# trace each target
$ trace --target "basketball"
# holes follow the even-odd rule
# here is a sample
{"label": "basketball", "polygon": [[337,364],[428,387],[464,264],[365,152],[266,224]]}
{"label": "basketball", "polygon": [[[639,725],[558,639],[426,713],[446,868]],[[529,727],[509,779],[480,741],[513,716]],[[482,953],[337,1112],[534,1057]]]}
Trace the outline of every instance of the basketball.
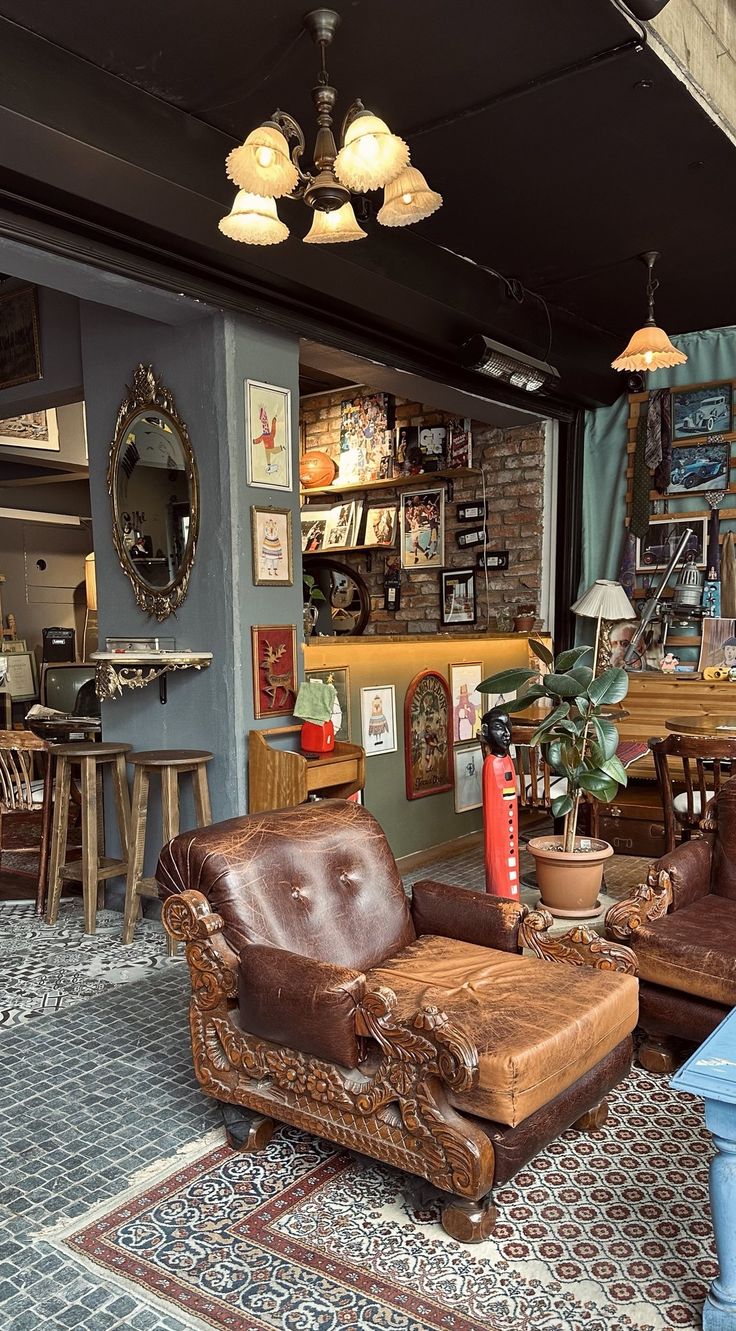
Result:
{"label": "basketball", "polygon": [[303,488],[308,489],[330,485],[337,474],[337,467],[334,461],[325,453],[318,450],[310,450],[303,455],[300,462],[300,480]]}

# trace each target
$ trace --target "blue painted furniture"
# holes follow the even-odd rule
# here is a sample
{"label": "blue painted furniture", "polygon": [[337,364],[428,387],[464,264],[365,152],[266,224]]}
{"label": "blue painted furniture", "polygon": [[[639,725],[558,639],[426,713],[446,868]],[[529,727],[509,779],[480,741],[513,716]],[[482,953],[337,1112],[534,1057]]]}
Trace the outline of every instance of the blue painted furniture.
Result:
{"label": "blue painted furniture", "polygon": [[672,1078],[672,1086],[704,1098],[706,1124],[713,1137],[716,1150],[710,1169],[710,1198],[720,1271],[718,1277],[712,1282],[703,1310],[703,1331],[736,1331],[736,1009],[733,1010]]}

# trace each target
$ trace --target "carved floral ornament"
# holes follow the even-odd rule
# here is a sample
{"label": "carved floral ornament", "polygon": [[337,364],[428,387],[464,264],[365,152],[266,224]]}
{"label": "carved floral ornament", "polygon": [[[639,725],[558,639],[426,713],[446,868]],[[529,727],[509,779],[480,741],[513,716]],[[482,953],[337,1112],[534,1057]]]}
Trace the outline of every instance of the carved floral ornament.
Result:
{"label": "carved floral ornament", "polygon": [[[199,529],[199,488],[197,468],[186,425],[179,415],[172,394],[155,373],[152,366],[140,363],[136,368],[119,408],[108,462],[107,483],[112,509],[112,533],[114,546],[122,569],[131,582],[137,604],[145,613],[161,621],[178,609],[187,595],[189,578],[195,555]],[[163,585],[154,584],[149,575],[155,560],[132,556],[124,519],[124,488],[131,475],[136,458],[136,426],[151,425],[144,418],[153,414],[160,418],[160,437],[169,440],[173,468],[184,472],[188,494],[188,532],[180,550],[175,550],[172,557],[176,561],[174,575]],[[165,467],[159,463],[160,470],[165,473]]]}

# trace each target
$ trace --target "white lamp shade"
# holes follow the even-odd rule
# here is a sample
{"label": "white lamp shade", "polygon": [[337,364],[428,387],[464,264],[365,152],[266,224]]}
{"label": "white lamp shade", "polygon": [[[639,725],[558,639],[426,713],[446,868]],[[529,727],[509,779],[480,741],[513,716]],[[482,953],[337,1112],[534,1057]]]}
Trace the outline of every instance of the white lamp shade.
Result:
{"label": "white lamp shade", "polygon": [[377,215],[378,222],[388,227],[399,227],[423,220],[431,215],[441,207],[443,201],[441,195],[430,189],[423,175],[416,168],[408,167],[386,185],[384,193],[384,203]]}
{"label": "white lamp shade", "polygon": [[346,129],[344,143],[335,160],[334,169],[339,181],[349,189],[358,191],[382,188],[409,164],[409,149],[406,143],[391,132],[385,122],[370,112],[360,112]]}
{"label": "white lamp shade", "polygon": [[347,202],[341,208],[328,212],[315,210],[312,225],[304,240],[305,244],[349,242],[365,238],[367,233],[358,225],[351,202]]}
{"label": "white lamp shade", "polygon": [[619,371],[636,371],[651,372],[685,363],[688,357],[673,345],[665,331],[653,324],[648,324],[635,332],[623,352],[612,363],[612,368]]}
{"label": "white lamp shade", "polygon": [[290,231],[278,217],[275,200],[239,190],[230,213],[219,221],[219,230],[232,240],[257,245],[267,245],[279,243],[288,237]]}
{"label": "white lamp shade", "polygon": [[615,581],[599,579],[595,581],[579,599],[570,607],[575,614],[591,618],[600,618],[612,620],[637,618],[637,613],[621,584]]}
{"label": "white lamp shade", "polygon": [[291,193],[297,184],[298,172],[290,158],[288,142],[279,129],[269,125],[261,125],[250,133],[243,144],[231,151],[226,160],[226,174],[238,187],[258,196],[277,198]]}
{"label": "white lamp shade", "polygon": [[86,600],[87,609],[91,611],[97,611],[96,565],[94,553],[89,553],[85,559],[85,578]]}

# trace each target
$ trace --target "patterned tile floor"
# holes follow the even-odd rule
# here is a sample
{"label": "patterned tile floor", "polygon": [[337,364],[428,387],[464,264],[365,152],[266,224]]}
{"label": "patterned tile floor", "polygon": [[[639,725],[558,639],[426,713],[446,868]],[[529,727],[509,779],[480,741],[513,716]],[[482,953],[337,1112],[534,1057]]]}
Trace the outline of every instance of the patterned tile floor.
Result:
{"label": "patterned tile floor", "polygon": [[[41,1231],[86,1212],[92,1205],[113,1198],[130,1185],[134,1173],[174,1154],[220,1126],[216,1108],[200,1094],[193,1075],[186,1018],[188,975],[182,960],[168,960],[160,924],[147,920],[138,925],[135,945],[126,949],[119,943],[120,915],[106,910],[98,914],[98,934],[88,939],[81,931],[81,901],[64,902],[59,925],[52,929],[34,917],[31,903],[0,903],[0,1014],[4,1075],[0,1088],[0,1139],[5,1163],[0,1178],[0,1326],[3,1331],[108,1331],[124,1327],[139,1331],[186,1331],[185,1324],[51,1248]],[[410,873],[406,882],[432,876],[482,890],[482,861],[477,846]]]}

